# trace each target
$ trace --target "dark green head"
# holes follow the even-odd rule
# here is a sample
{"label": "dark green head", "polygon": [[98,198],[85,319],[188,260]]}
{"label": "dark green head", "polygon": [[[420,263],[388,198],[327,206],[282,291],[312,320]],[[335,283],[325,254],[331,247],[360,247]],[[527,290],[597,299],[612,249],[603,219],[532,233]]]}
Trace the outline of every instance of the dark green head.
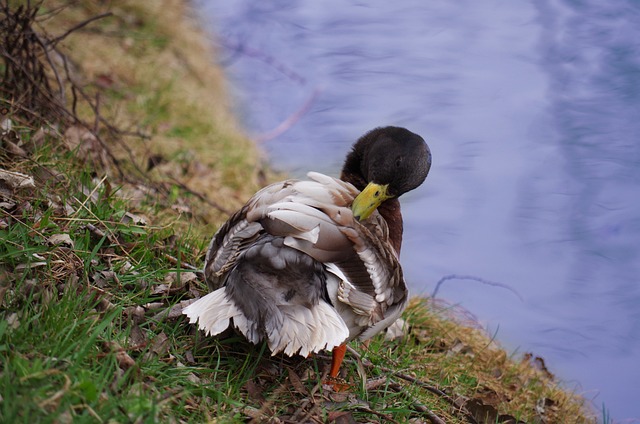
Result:
{"label": "dark green head", "polygon": [[362,136],[354,145],[347,157],[340,178],[353,184],[362,192],[355,200],[352,208],[355,216],[361,219],[365,219],[385,200],[398,197],[407,192],[416,188],[422,184],[426,178],[431,166],[431,153],[424,139],[418,135],[404,128],[391,126],[374,129]]}

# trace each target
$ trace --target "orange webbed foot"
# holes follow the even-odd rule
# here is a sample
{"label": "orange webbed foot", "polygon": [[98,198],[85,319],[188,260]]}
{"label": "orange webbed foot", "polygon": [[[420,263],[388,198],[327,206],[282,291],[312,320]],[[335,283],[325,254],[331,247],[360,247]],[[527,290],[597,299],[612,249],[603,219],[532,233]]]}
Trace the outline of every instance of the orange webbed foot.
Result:
{"label": "orange webbed foot", "polygon": [[330,370],[328,378],[324,381],[324,385],[332,389],[336,392],[340,392],[348,390],[351,386],[345,381],[338,376],[347,348],[346,344],[342,344],[342,345],[335,347],[332,352],[332,361]]}

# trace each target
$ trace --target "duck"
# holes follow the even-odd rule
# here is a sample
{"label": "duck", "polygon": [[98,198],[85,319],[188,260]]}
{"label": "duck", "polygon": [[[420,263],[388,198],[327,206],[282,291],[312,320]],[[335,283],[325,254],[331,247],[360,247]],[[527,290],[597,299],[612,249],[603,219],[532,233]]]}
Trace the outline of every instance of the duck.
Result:
{"label": "duck", "polygon": [[403,224],[399,196],[418,187],[425,181],[431,166],[431,152],[424,138],[402,127],[386,126],[370,130],[356,141],[347,155],[339,179],[316,172],[309,172],[304,180],[290,179],[269,185],[260,190],[222,225],[212,238],[204,260],[204,277],[210,292],[185,308],[182,313],[209,336],[215,336],[232,327],[253,344],[266,342],[272,354],[300,355],[304,357],[326,350],[333,352],[329,376],[336,379],[346,351],[346,344],[354,339],[367,340],[391,325],[399,318],[408,303],[409,293],[399,260],[402,242]]}

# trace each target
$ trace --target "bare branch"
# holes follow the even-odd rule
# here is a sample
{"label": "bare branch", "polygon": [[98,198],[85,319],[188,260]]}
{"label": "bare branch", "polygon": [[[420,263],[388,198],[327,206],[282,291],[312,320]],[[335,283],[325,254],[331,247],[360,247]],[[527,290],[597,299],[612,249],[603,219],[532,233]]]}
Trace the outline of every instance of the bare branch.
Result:
{"label": "bare branch", "polygon": [[49,41],[49,45],[53,47],[59,42],[61,41],[73,32],[85,26],[94,21],[113,15],[113,12],[106,12],[99,15],[94,16],[74,26],[61,35]]}
{"label": "bare branch", "polygon": [[435,298],[442,284],[447,281],[456,279],[463,280],[469,280],[479,282],[483,284],[496,287],[500,287],[508,290],[514,294],[524,303],[524,298],[517,291],[511,287],[505,284],[497,282],[490,281],[479,277],[468,275],[464,275],[452,274],[443,277],[437,282],[435,287],[431,295],[432,298]]}

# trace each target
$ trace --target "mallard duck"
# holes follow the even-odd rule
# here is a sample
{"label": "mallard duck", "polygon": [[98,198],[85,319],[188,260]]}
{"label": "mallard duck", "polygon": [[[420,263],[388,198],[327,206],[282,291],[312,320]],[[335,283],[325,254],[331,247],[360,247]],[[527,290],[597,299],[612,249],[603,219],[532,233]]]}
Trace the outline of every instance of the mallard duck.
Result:
{"label": "mallard duck", "polygon": [[431,167],[431,152],[422,137],[401,127],[382,127],[368,132],[357,141],[347,156],[339,179],[313,172],[308,173],[308,180],[289,180],[269,185],[258,192],[218,230],[211,242],[205,258],[204,275],[211,292],[185,308],[183,313],[209,335],[217,335],[232,326],[254,344],[266,341],[272,354],[307,355],[324,350],[334,350],[330,375],[336,378],[348,342],[356,338],[366,340],[390,325],[400,316],[408,301],[408,292],[398,259],[401,247],[403,226],[398,197],[422,184]]}

